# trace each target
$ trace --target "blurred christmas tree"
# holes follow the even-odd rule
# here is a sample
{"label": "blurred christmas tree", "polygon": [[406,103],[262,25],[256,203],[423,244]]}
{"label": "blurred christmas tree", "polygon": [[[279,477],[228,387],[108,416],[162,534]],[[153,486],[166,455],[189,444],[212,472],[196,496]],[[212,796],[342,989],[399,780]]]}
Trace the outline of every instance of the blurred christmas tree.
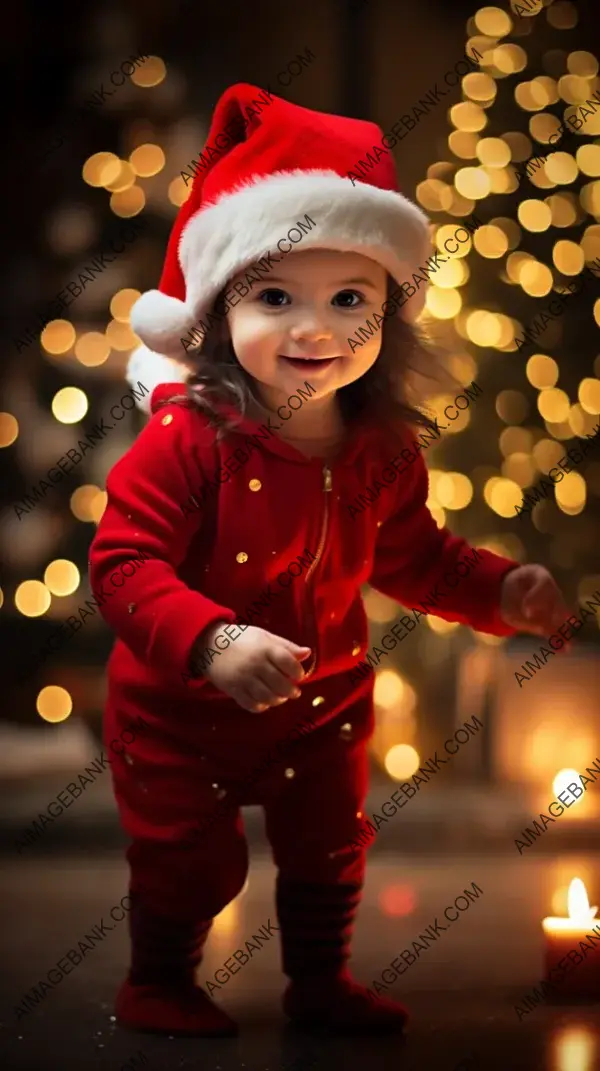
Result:
{"label": "blurred christmas tree", "polygon": [[[48,27],[48,36],[64,59],[65,78],[51,83],[57,98],[48,104],[40,130],[30,129],[22,150],[41,195],[36,201],[35,237],[21,245],[8,288],[11,311],[5,341],[4,398],[0,415],[0,458],[4,473],[1,523],[0,631],[9,669],[4,717],[21,722],[61,722],[73,711],[98,723],[104,697],[106,657],[113,639],[97,611],[90,612],[87,560],[90,541],[105,506],[105,477],[142,428],[145,417],[121,399],[131,392],[123,376],[128,357],[138,340],[129,326],[130,308],[142,290],[156,285],[171,223],[187,192],[178,172],[184,161],[192,158],[203,138],[202,120],[182,115],[183,76],[176,69],[169,82],[163,60],[142,48],[130,14],[107,8],[81,14],[81,19]],[[47,93],[45,68],[32,57],[30,93],[33,105]],[[167,173],[165,146],[171,148],[174,162]]]}
{"label": "blurred christmas tree", "polygon": [[[449,510],[463,510],[465,535],[522,560],[540,560],[549,567],[575,598],[587,598],[600,587],[597,553],[600,485],[600,452],[591,451],[530,513],[516,514],[524,498],[577,442],[595,429],[600,411],[600,360],[597,356],[597,329],[600,313],[600,249],[600,83],[597,57],[576,47],[593,30],[593,13],[588,12],[589,27],[579,21],[586,15],[570,2],[544,3],[539,0],[513,1],[511,14],[498,7],[483,7],[468,21],[466,50],[482,53],[481,72],[467,74],[462,81],[463,100],[448,111],[454,129],[447,140],[452,159],[434,162],[416,194],[428,212],[463,217],[473,212],[485,222],[467,246],[433,278],[427,305],[433,318],[453,323],[449,333],[459,351],[454,366],[465,384],[475,377],[485,393],[465,416],[470,430],[438,447],[438,456],[457,465],[459,472],[432,472],[432,505],[441,523]],[[451,228],[442,223],[436,236],[439,249]]]}
{"label": "blurred christmas tree", "polygon": [[[595,12],[572,2],[512,1],[511,9],[483,6],[466,23],[465,54],[480,53],[481,72],[468,73],[461,79],[462,101],[447,109],[452,131],[416,191],[416,198],[432,218],[436,244],[443,255],[461,220],[474,215],[485,223],[431,277],[423,323],[451,354],[451,369],[465,386],[475,380],[484,391],[426,452],[430,478],[429,506],[438,524],[478,545],[520,561],[537,561],[549,568],[571,601],[585,601],[599,591],[600,435],[589,452],[554,484],[545,475],[598,424],[600,409],[600,361],[597,328],[600,323],[600,87],[598,58],[577,46],[594,38]],[[430,616],[386,661],[376,678],[378,728],[374,743],[376,754],[395,779],[409,777],[452,720],[458,668],[468,648],[506,643]],[[369,591],[366,602],[376,644],[398,616],[397,604]],[[519,517],[516,510],[544,477],[551,488],[548,495]],[[440,394],[429,403],[440,420],[453,395]],[[568,287],[582,291],[552,304]],[[596,626],[588,624],[584,639],[594,638]]]}

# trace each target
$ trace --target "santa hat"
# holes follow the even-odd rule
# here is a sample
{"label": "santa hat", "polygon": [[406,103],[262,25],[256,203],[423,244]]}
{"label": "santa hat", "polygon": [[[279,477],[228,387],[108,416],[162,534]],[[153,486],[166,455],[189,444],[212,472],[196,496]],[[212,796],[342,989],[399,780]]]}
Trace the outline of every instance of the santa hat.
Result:
{"label": "santa hat", "polygon": [[[399,191],[393,158],[389,150],[380,148],[383,133],[375,123],[313,111],[289,102],[249,84],[239,83],[227,89],[217,103],[206,146],[195,165],[191,194],[180,209],[171,233],[159,288],[142,294],[131,310],[131,326],[144,344],[131,354],[126,377],[133,386],[140,378],[150,391],[161,382],[185,381],[190,374],[183,340],[193,338],[193,331],[228,281],[241,270],[277,249],[277,245],[300,220],[305,224],[299,249],[317,248],[359,252],[382,264],[399,284],[429,255],[431,244],[427,216]],[[413,321],[422,309],[426,294],[422,287],[397,313]],[[316,226],[305,223],[307,214]]]}

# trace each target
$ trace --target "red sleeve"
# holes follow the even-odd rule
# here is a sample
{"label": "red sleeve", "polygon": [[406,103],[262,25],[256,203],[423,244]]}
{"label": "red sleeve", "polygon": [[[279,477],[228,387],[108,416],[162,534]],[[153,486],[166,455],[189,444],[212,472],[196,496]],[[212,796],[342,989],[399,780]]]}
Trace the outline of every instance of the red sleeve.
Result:
{"label": "red sleeve", "polygon": [[[106,485],[108,501],[90,549],[90,583],[103,617],[117,635],[139,659],[175,674],[188,670],[188,661],[192,645],[199,633],[218,620],[235,621],[234,610],[216,603],[190,588],[177,577],[177,569],[185,557],[189,544],[202,522],[202,509],[183,512],[182,507],[199,488],[204,478],[198,459],[198,437],[205,434],[200,413],[173,403],[163,407],[151,418],[132,446],[109,473]],[[112,583],[111,576],[122,564],[137,559],[143,561],[119,588]]]}
{"label": "red sleeve", "polygon": [[[454,536],[447,527],[439,528],[426,505],[429,485],[429,475],[421,453],[405,472],[399,475],[398,492],[401,498],[394,513],[380,527],[375,552],[374,568],[368,584],[409,608],[423,608],[434,616],[467,625],[478,631],[500,636],[513,636],[517,630],[502,621],[499,610],[502,580],[519,563],[484,549],[475,549],[464,539]],[[452,572],[454,565],[467,557],[477,564],[470,565],[468,575],[463,578]],[[446,574],[450,574],[450,585],[446,579]]]}

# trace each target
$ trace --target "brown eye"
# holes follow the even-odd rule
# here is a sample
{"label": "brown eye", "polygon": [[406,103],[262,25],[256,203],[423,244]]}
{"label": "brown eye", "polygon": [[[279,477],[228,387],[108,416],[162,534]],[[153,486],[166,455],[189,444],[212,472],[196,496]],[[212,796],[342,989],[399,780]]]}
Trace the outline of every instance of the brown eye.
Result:
{"label": "brown eye", "polygon": [[[362,301],[364,301],[364,296],[357,291],[349,290],[343,290],[338,292],[332,300],[332,303],[337,304],[344,308],[357,308]],[[357,299],[356,303],[352,304],[347,300],[355,297]]]}
{"label": "brown eye", "polygon": [[270,307],[279,307],[284,304],[286,298],[289,300],[289,295],[283,290],[276,288],[271,288],[262,291],[259,296],[259,300]]}

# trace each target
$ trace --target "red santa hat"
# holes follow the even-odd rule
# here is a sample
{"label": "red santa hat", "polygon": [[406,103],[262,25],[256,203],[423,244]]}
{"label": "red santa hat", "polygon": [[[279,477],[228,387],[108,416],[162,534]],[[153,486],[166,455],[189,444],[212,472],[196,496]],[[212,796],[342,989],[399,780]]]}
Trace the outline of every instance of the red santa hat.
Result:
{"label": "red santa hat", "polygon": [[[132,308],[131,325],[143,344],[130,355],[126,378],[134,386],[140,378],[150,391],[161,382],[184,381],[190,376],[183,342],[209,309],[218,294],[235,274],[277,248],[276,244],[307,213],[316,225],[306,229],[299,247],[359,252],[382,264],[399,284],[430,254],[431,242],[427,216],[399,191],[393,157],[388,149],[373,148],[382,144],[382,130],[372,122],[327,114],[298,106],[249,84],[239,83],[226,90],[217,104],[206,145],[195,166],[191,194],[179,210],[170,237],[159,289],[144,292]],[[397,313],[413,321],[422,309],[426,294],[423,287]],[[356,170],[371,152],[367,173],[362,175]]]}

